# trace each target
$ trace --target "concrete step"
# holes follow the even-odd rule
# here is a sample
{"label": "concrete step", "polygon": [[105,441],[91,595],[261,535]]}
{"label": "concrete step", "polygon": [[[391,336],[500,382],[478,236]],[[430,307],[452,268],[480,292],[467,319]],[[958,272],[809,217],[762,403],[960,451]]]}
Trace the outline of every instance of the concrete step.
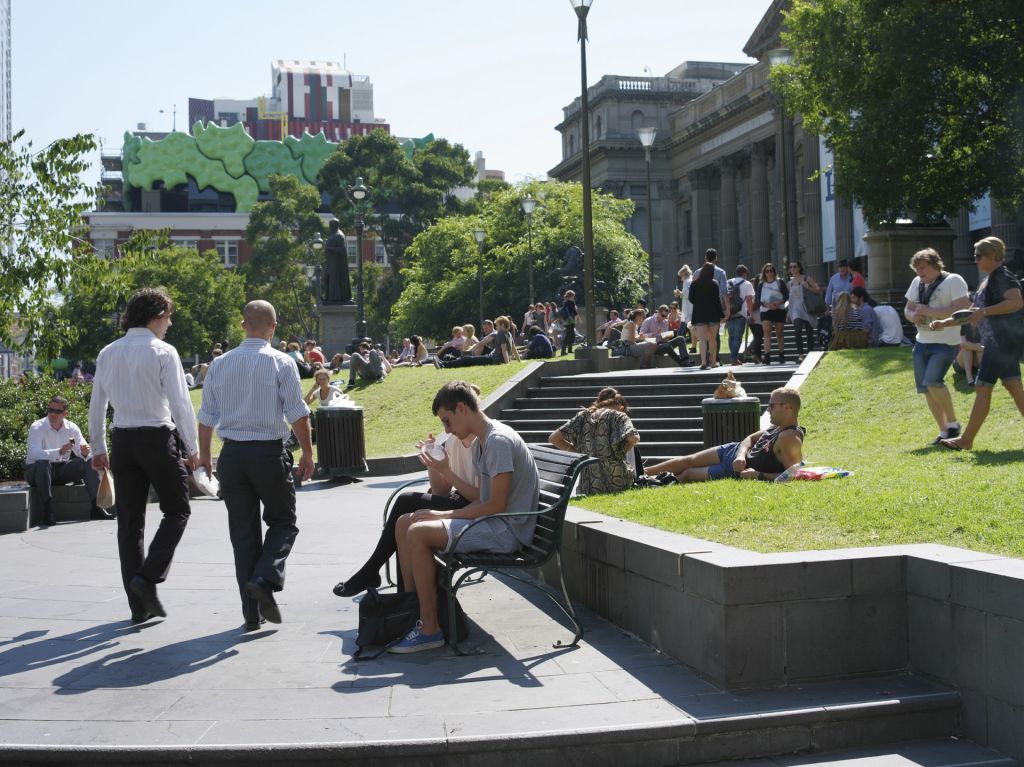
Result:
{"label": "concrete step", "polygon": [[[539,400],[516,400],[517,407],[502,411],[501,421],[507,418],[561,418],[565,420],[579,411],[580,403],[570,401],[560,404]],[[664,405],[650,406],[642,405],[630,407],[631,417],[641,417],[650,419],[665,418],[700,418],[702,414],[700,403],[688,405]]]}
{"label": "concrete step", "polygon": [[[725,375],[719,375],[716,381],[703,380],[699,382],[669,382],[662,384],[630,384],[614,385],[617,389],[631,401],[648,396],[689,395],[705,397]],[[597,388],[593,385],[578,385],[576,386],[545,386],[532,390],[530,395],[568,397],[576,397],[593,400]],[[781,380],[747,380],[737,377],[748,393],[754,395],[767,394],[785,382]]]}
{"label": "concrete step", "polygon": [[[672,430],[683,429],[692,429],[701,430],[704,422],[700,417],[694,418],[638,418],[634,416],[631,420],[636,428],[646,436],[651,430],[660,429]],[[546,429],[549,433],[564,424],[570,415],[566,418],[533,418],[529,411],[525,411],[524,416],[519,418],[503,417],[503,422],[517,430],[523,429],[537,431]]]}
{"label": "concrete step", "polygon": [[[932,740],[907,741],[890,744],[822,753],[779,756],[757,760],[716,762],[714,767],[1015,767],[1018,763],[1014,760],[970,741],[951,737]],[[694,767],[710,767],[710,763]]]}

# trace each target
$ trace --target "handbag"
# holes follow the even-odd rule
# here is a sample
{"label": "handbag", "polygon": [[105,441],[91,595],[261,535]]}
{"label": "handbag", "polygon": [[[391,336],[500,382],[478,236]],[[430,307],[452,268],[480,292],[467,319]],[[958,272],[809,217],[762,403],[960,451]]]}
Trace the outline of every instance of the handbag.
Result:
{"label": "handbag", "polygon": [[115,493],[113,479],[110,469],[104,468],[100,477],[100,482],[97,493],[96,501],[96,505],[103,509],[108,510],[114,507],[115,503]]}
{"label": "handbag", "polygon": [[369,588],[359,604],[359,620],[356,644],[358,648],[353,658],[361,660],[365,648],[372,646],[382,646],[382,650],[369,658],[374,658],[405,636],[415,625],[419,617],[419,604],[416,592],[405,592],[381,594],[375,588]]}
{"label": "handbag", "polygon": [[805,307],[808,313],[812,315],[820,315],[826,313],[826,306],[823,294],[813,292],[806,289],[803,292],[803,298]]}
{"label": "handbag", "polygon": [[[356,640],[357,650],[353,656],[353,660],[374,659],[403,638],[415,626],[421,612],[416,592],[381,593],[370,587],[359,604],[359,622]],[[440,583],[441,573],[438,567],[437,584],[437,598],[438,620],[446,641],[449,641],[449,618],[447,597]],[[468,627],[464,612],[456,597],[455,602],[457,640],[461,642],[468,636]],[[372,655],[365,655],[364,649],[373,646],[382,648]]]}

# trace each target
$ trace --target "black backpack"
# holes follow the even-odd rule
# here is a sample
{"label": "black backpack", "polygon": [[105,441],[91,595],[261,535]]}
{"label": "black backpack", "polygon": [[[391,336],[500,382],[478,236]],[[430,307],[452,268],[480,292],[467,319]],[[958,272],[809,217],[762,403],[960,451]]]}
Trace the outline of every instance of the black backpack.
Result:
{"label": "black backpack", "polygon": [[743,300],[740,295],[740,287],[744,278],[734,278],[727,283],[727,296],[731,315],[737,316],[742,312]]}

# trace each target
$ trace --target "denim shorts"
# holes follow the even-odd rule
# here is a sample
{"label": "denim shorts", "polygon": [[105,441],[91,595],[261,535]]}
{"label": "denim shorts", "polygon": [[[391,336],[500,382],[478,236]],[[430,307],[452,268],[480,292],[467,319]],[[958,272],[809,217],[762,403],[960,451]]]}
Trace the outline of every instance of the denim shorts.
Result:
{"label": "denim shorts", "polygon": [[976,385],[993,386],[999,379],[1005,382],[1009,380],[1021,380],[1021,373],[1019,356],[1013,353],[1009,353],[993,344],[989,344],[985,347],[975,381]]}
{"label": "denim shorts", "polygon": [[734,479],[740,476],[733,470],[733,462],[736,458],[741,442],[733,442],[719,446],[717,449],[719,464],[708,467],[708,475],[709,479],[714,480],[732,478]]}
{"label": "denim shorts", "polygon": [[923,343],[919,342],[914,345],[912,355],[916,387],[918,393],[926,393],[929,388],[946,388],[944,380],[945,376],[955,359],[959,349],[959,345],[950,345],[939,343]]}

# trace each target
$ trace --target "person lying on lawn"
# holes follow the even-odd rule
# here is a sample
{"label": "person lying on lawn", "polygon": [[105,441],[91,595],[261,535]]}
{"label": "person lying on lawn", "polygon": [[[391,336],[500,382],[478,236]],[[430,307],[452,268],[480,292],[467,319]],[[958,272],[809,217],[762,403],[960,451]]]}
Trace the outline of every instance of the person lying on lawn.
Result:
{"label": "person lying on lawn", "polygon": [[433,400],[432,411],[441,421],[446,432],[462,441],[471,435],[477,437],[472,449],[473,465],[480,479],[479,499],[461,508],[446,510],[420,510],[401,516],[396,522],[396,540],[404,590],[417,592],[421,615],[415,627],[398,643],[388,649],[395,653],[412,653],[444,646],[445,641],[437,617],[435,551],[510,553],[529,543],[533,536],[535,517],[504,517],[471,524],[474,520],[496,514],[530,512],[536,510],[539,494],[538,470],[527,445],[513,429],[489,418],[481,411],[477,396],[469,383],[452,380],[440,389]]}
{"label": "person lying on lawn", "polygon": [[673,459],[645,468],[647,476],[655,476],[663,472],[671,472],[679,482],[695,482],[731,478],[770,481],[790,467],[802,462],[802,443],[805,430],[797,424],[801,401],[799,390],[790,388],[778,388],[772,392],[768,409],[772,427],[751,434],[741,442],[734,442],[706,449],[694,454]]}

